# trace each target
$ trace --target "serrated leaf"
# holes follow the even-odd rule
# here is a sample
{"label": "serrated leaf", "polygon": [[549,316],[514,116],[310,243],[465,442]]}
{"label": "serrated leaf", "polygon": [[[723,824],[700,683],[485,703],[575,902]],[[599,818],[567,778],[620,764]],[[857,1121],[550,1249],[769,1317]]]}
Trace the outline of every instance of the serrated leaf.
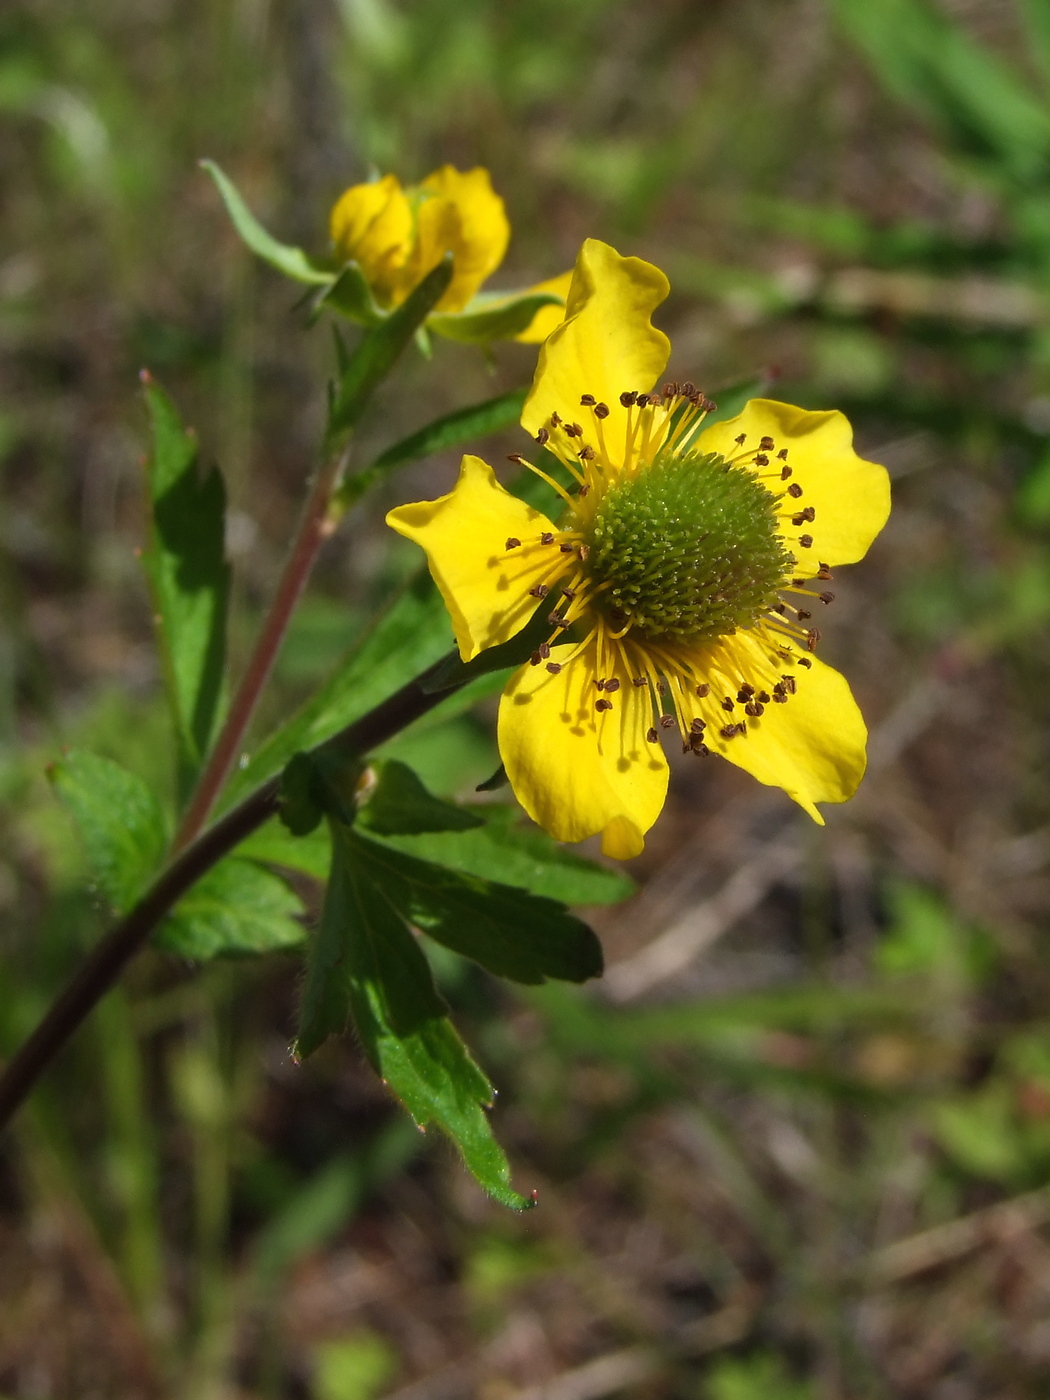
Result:
{"label": "serrated leaf", "polygon": [[447,832],[383,837],[383,842],[409,855],[477,877],[528,890],[569,905],[606,905],[628,898],[636,890],[633,881],[620,871],[601,866],[561,846],[540,829],[521,822],[517,809],[506,804],[479,805],[476,810],[485,818],[485,827],[467,832]]}
{"label": "serrated leaf", "polygon": [[475,961],[496,975],[531,985],[541,983],[548,977],[577,982],[600,975],[603,965],[601,946],[592,930],[559,902],[523,890],[442,867],[358,835],[359,858],[368,862],[372,877],[405,918],[442,945]]}
{"label": "serrated leaf", "polygon": [[450,448],[465,444],[513,425],[520,417],[527,390],[517,389],[479,404],[462,409],[436,420],[387,449],[366,469],[346,479],[339,491],[338,505],[345,510],[355,503],[375,484],[400,466]]}
{"label": "serrated leaf", "polygon": [[406,346],[412,339],[447,288],[452,276],[452,257],[447,257],[422,279],[402,304],[384,320],[367,331],[352,354],[335,387],[329,407],[328,437],[331,441],[348,432],[355,426],[377,385],[385,378]]}
{"label": "serrated leaf", "polygon": [[289,278],[309,285],[323,285],[335,281],[334,270],[319,265],[299,248],[281,243],[271,235],[253,215],[234,184],[215,162],[207,159],[200,162],[201,167],[206,170],[215,182],[234,227],[244,243],[258,256]]}
{"label": "serrated leaf", "polygon": [[369,830],[382,835],[411,834],[462,831],[482,826],[484,822],[482,817],[464,808],[437,798],[429,792],[411,768],[397,760],[389,759],[378,766],[378,783],[359,813],[359,822]]}
{"label": "serrated leaf", "polygon": [[449,339],[470,344],[488,344],[496,340],[513,338],[528,328],[539,310],[546,306],[564,304],[562,298],[544,293],[527,293],[519,296],[501,297],[488,304],[476,302],[460,313],[433,313],[427,321],[428,329]]}
{"label": "serrated leaf", "polygon": [[225,488],[219,470],[200,471],[196,439],[186,431],[171,401],[155,382],[147,380],[144,390],[151,421],[151,451],[146,464],[150,517],[148,543],[141,557],[151,592],[168,697],[176,730],[181,791],[188,789],[208,747],[218,713],[223,677],[230,572],[224,554]]}
{"label": "serrated leaf", "polygon": [[84,750],[71,750],[49,768],[49,776],[60,799],[75,820],[81,835],[91,873],[118,914],[131,908],[163,861],[167,843],[164,815],[157,799],[144,780],[110,760]]}
{"label": "serrated leaf", "polygon": [[435,1121],[458,1147],[469,1170],[492,1196],[513,1209],[526,1209],[530,1203],[511,1189],[507,1159],[493,1136],[483,1108],[492,1102],[493,1090],[450,1023],[425,958],[406,925],[372,877],[371,863],[361,857],[361,842],[347,827],[332,823],[333,861],[321,924],[310,948],[298,1049],[306,1055],[329,1034],[341,1030],[350,1018],[375,1069],[421,1128]]}
{"label": "serrated leaf", "polygon": [[278,773],[298,750],[310,750],[356,720],[450,650],[454,639],[445,606],[426,569],[415,576],[356,644],[330,679],[285,725],[267,739],[245,767],[232,776],[225,801],[229,802]]}
{"label": "serrated leaf", "polygon": [[251,861],[235,856],[219,862],[182,898],[158,930],[154,940],[157,947],[192,960],[207,960],[220,955],[258,954],[298,946],[304,939],[304,928],[296,917],[303,912],[300,900],[282,879]]}

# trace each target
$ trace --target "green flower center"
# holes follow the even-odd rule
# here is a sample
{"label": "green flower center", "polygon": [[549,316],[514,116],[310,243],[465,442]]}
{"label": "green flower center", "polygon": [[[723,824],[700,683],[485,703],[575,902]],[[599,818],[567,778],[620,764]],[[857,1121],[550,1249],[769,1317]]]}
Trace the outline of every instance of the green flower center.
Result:
{"label": "green flower center", "polygon": [[594,604],[620,627],[628,620],[645,636],[694,643],[706,642],[750,625],[777,601],[777,591],[794,565],[778,531],[777,500],[748,469],[727,464],[719,455],[659,455],[635,476],[613,483],[599,501],[587,538],[589,571],[596,582],[606,585]]}

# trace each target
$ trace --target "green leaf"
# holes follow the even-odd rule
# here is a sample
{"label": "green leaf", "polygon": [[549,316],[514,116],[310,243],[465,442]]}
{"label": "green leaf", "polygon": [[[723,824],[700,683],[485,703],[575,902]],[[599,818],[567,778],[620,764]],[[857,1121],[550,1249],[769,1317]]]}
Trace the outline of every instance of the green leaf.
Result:
{"label": "green leaf", "polygon": [[304,942],[304,929],[296,916],[302,913],[301,901],[281,878],[253,863],[235,855],[218,863],[181,899],[155,935],[155,944],[167,951],[189,959],[204,960],[222,955],[255,954],[294,947]]}
{"label": "green leaf", "polygon": [[279,818],[274,818],[255,831],[236,848],[236,855],[244,859],[278,866],[303,873],[320,881],[327,879],[331,863],[331,841],[327,823],[323,822],[313,829],[301,835],[293,835]]}
{"label": "green leaf", "polygon": [[469,662],[463,663],[457,654],[450,655],[447,660],[425,683],[423,688],[428,693],[436,693],[497,672],[519,667],[529,660],[540,644],[550,636],[551,627],[547,619],[552,605],[548,602],[541,602],[532,617],[518,633],[506,642],[486,649]]}
{"label": "green leaf", "polygon": [[217,186],[233,225],[244,243],[258,256],[286,276],[297,281],[313,285],[329,284],[335,280],[335,272],[316,263],[299,248],[281,243],[270,234],[253,215],[233,183],[215,162],[207,159],[200,161],[201,167],[209,173]]}
{"label": "green leaf", "polygon": [[630,896],[636,888],[632,880],[620,871],[604,867],[562,847],[539,828],[521,823],[517,808],[502,804],[484,804],[475,808],[485,819],[484,827],[471,831],[383,837],[383,843],[411,856],[470,875],[521,888],[570,905],[602,905],[616,903]]}
{"label": "green leaf", "polygon": [[462,409],[436,420],[387,449],[366,469],[347,479],[340,489],[337,505],[344,510],[350,507],[381,479],[402,465],[497,432],[516,423],[520,417],[527,390],[516,389],[479,404]]}
{"label": "green leaf", "polygon": [[377,785],[361,810],[359,821],[370,830],[381,835],[411,834],[462,831],[484,825],[483,818],[463,808],[434,797],[425,787],[411,768],[398,760],[388,759],[380,765]]}
{"label": "green leaf", "polygon": [[488,344],[495,340],[512,338],[526,330],[539,310],[548,305],[564,305],[562,298],[544,293],[527,293],[522,295],[499,299],[488,305],[475,303],[460,313],[432,314],[427,321],[428,329],[449,339],[470,344]]}
{"label": "green leaf", "polygon": [[540,984],[548,977],[577,982],[600,975],[603,965],[601,947],[592,930],[558,902],[519,889],[438,866],[382,844],[357,837],[360,859],[368,861],[372,878],[380,885],[388,899],[411,923],[448,948],[475,961],[494,974],[528,984]]}
{"label": "green leaf", "polygon": [[483,1108],[492,1102],[493,1090],[450,1023],[422,951],[372,875],[372,864],[361,853],[363,843],[347,827],[332,823],[333,861],[321,924],[310,947],[298,1051],[306,1055],[329,1034],[343,1029],[352,1013],[355,1028],[375,1069],[421,1128],[434,1121],[453,1139],[477,1181],[499,1201],[518,1210],[530,1204],[511,1189],[507,1159],[493,1137]]}
{"label": "green leaf", "polygon": [[310,750],[356,720],[450,650],[454,640],[446,608],[426,569],[417,574],[358,642],[328,682],[277,732],[267,739],[245,767],[232,776],[225,799],[227,804],[281,770],[298,750]]}
{"label": "green leaf", "polygon": [[351,430],[357,423],[377,385],[385,378],[404,349],[448,287],[452,273],[452,262],[450,254],[416,286],[403,304],[383,321],[368,331],[352,354],[336,385],[329,408],[328,436],[331,440]]}
{"label": "green leaf", "polygon": [[312,309],[315,317],[323,310],[334,310],[351,320],[369,326],[378,325],[388,315],[375,303],[367,280],[356,262],[349,262],[342,269],[337,277],[313,301]]}
{"label": "green leaf", "polygon": [[181,791],[187,790],[207,750],[217,716],[223,679],[230,572],[224,556],[225,489],[219,470],[200,471],[196,439],[185,430],[170,399],[150,378],[145,378],[145,394],[151,422],[152,444],[146,466],[150,514],[148,544],[141,557],[150,587],[168,696],[176,728]]}
{"label": "green leaf", "polygon": [[144,780],[112,761],[84,750],[71,750],[49,767],[49,777],[64,806],[70,811],[80,831],[92,875],[118,914],[131,908],[163,861],[168,840],[161,806]]}

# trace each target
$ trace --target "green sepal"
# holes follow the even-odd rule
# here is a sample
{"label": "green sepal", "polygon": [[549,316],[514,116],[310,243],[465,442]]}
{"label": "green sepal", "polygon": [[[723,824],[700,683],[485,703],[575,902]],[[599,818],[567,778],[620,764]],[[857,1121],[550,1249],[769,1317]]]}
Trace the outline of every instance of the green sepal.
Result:
{"label": "green sepal", "polygon": [[284,275],[299,282],[314,285],[326,285],[336,280],[334,271],[317,263],[299,248],[281,243],[271,235],[253,215],[234,184],[214,161],[206,159],[199,162],[215,182],[235,230],[250,250]]}
{"label": "green sepal", "polygon": [[359,419],[376,387],[387,375],[405,347],[420,328],[449,285],[452,274],[452,259],[450,253],[415,287],[404,303],[381,322],[368,330],[350,357],[331,393],[327,434],[330,443],[352,429]]}
{"label": "green sepal", "polygon": [[359,823],[379,835],[416,834],[467,830],[484,825],[484,818],[471,811],[433,796],[426,788],[412,769],[398,760],[389,759],[378,766],[378,782],[359,811]]}
{"label": "green sepal", "polygon": [[506,642],[486,649],[469,662],[464,662],[455,654],[450,655],[420,683],[425,693],[431,694],[462,685],[488,674],[521,666],[531,658],[540,644],[549,638],[552,628],[547,619],[551,609],[551,602],[542,601],[534,615],[517,634]]}
{"label": "green sepal", "polygon": [[482,1187],[503,1204],[520,1211],[532,1204],[511,1188],[508,1161],[493,1136],[484,1110],[493,1100],[493,1089],[450,1023],[423,952],[381,885],[375,882],[364,845],[346,825],[331,822],[332,864],[321,922],[309,948],[297,1055],[308,1055],[331,1034],[343,1031],[351,1020],[374,1068],[421,1129],[435,1121],[457,1146],[466,1164]]}
{"label": "green sepal", "polygon": [[477,297],[460,313],[432,313],[427,322],[428,329],[446,338],[468,344],[488,344],[496,340],[511,339],[528,329],[539,310],[548,305],[564,305],[562,298],[546,293],[527,293],[516,296],[502,297],[487,304],[488,298]]}
{"label": "green sepal", "polygon": [[361,761],[330,748],[322,748],[316,751],[295,753],[282,772],[278,813],[281,821],[294,836],[304,836],[315,830],[324,815],[352,825],[357,813],[357,787],[363,768]]}
{"label": "green sepal", "polygon": [[345,480],[336,496],[335,509],[341,513],[352,506],[370,489],[392,471],[405,464],[499,431],[516,423],[520,417],[527,393],[527,389],[516,389],[479,404],[464,408],[436,420],[385,450],[369,467]]}
{"label": "green sepal", "polygon": [[387,314],[375,302],[368,282],[357,263],[352,261],[344,265],[338,276],[313,299],[311,310],[314,318],[324,310],[332,310],[359,324],[374,326],[386,319]]}
{"label": "green sepal", "polygon": [[154,935],[154,945],[178,956],[194,960],[206,960],[219,956],[251,955],[297,947],[304,939],[304,929],[297,917],[303,912],[299,898],[280,877],[250,861],[236,856],[226,858],[210,869],[177,904]]}
{"label": "green sepal", "polygon": [[131,908],[163,861],[167,843],[166,823],[159,802],[144,780],[108,759],[84,750],[70,750],[48,768],[48,776],[59,798],[73,818],[81,835],[91,874],[117,913],[124,913]]}
{"label": "green sepal", "polygon": [[487,779],[475,786],[475,793],[498,791],[509,784],[509,777],[502,761],[493,774]]}

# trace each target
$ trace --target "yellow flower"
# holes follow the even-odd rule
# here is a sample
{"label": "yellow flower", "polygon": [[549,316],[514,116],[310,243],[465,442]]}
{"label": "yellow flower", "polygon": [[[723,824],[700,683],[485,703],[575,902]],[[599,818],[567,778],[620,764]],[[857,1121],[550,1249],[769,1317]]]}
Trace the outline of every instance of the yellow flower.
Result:
{"label": "yellow flower", "polygon": [[[331,241],[339,264],[357,263],[380,309],[389,310],[401,304],[417,284],[450,252],[453,257],[453,277],[431,320],[432,328],[453,338],[474,339],[486,337],[471,334],[467,324],[471,319],[516,316],[520,328],[510,332],[516,340],[537,343],[545,338],[562,319],[571,272],[520,292],[482,294],[481,286],[502,262],[511,233],[502,199],[493,191],[488,172],[480,167],[463,173],[446,164],[417,185],[404,188],[394,174],[347,189],[334,206],[330,218]],[[546,297],[546,303],[523,299]]]}
{"label": "yellow flower", "polygon": [[637,855],[664,802],[669,771],[659,740],[675,728],[692,754],[719,753],[769,785],[780,786],[819,823],[817,803],[847,800],[865,771],[866,728],[844,677],[812,655],[819,636],[811,615],[830,601],[830,567],[859,560],[888,517],[889,489],[885,469],[856,456],[849,422],[838,412],[810,412],[769,400],[751,400],[736,418],[702,427],[712,404],[690,384],[665,384],[662,394],[650,391],[666,366],[670,345],[649,319],[669,288],[658,269],[591,239],[580,250],[563,321],[543,346],[522,425],[567,468],[574,482],[556,523],[504,490],[483,460],[466,456],[451,494],[391,511],[387,522],[423,547],[451,614],[462,659],[509,639],[543,608],[550,636],[510,681],[500,702],[499,747],[513,789],[529,815],[558,839],[575,842],[600,831],[604,853],[621,859]]}

